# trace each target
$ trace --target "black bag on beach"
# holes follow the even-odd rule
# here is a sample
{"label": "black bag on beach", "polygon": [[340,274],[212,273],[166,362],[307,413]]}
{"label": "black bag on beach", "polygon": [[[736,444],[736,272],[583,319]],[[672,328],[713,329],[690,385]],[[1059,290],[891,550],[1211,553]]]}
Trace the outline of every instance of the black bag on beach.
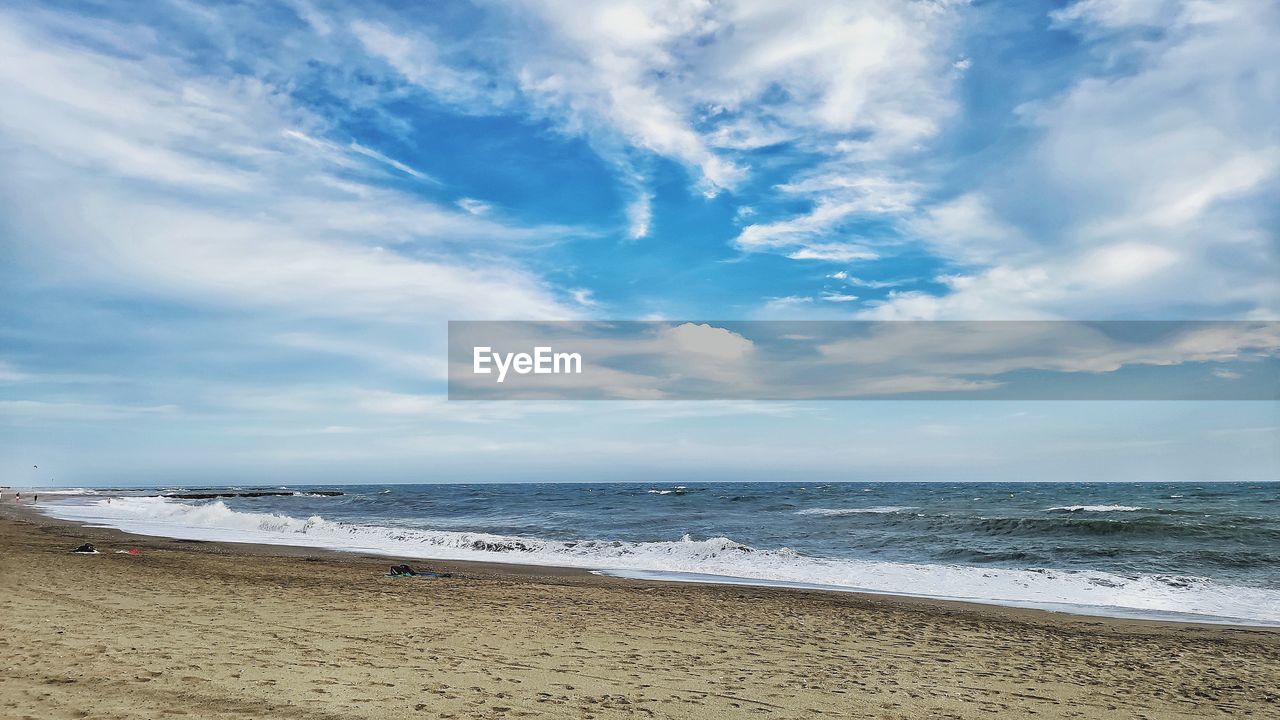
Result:
{"label": "black bag on beach", "polygon": [[392,577],[407,577],[442,578],[448,578],[452,577],[452,573],[437,573],[433,571],[416,571],[406,564],[392,566],[389,570],[388,575]]}

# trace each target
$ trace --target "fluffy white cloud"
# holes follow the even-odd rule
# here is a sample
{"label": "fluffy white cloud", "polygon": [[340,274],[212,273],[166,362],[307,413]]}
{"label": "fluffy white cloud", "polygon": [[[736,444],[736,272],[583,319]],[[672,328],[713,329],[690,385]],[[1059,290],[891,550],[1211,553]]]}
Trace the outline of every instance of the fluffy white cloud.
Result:
{"label": "fluffy white cloud", "polygon": [[[750,227],[736,243],[746,251],[804,247],[806,234],[821,234],[860,212],[884,212],[901,205],[909,186],[881,178],[878,162],[909,150],[936,131],[939,119],[953,110],[948,91],[954,75],[947,34],[956,27],[950,3],[844,2],[826,0],[785,6],[759,0],[584,3],[532,0],[519,3],[518,19],[511,22],[507,56],[522,89],[532,104],[573,132],[583,132],[631,175],[637,172],[627,148],[636,148],[673,159],[690,169],[699,188],[708,195],[739,186],[752,172],[744,151],[789,142],[832,163],[785,192],[813,199],[820,204],[811,216]],[[788,223],[804,226],[807,231],[789,232]],[[641,224],[630,218],[632,236]]]}
{"label": "fluffy white cloud", "polygon": [[[401,186],[439,187],[425,169],[416,168],[357,143],[330,137],[328,125],[291,101],[287,89],[254,78],[190,64],[132,28],[94,24],[95,43],[80,43],[82,24],[67,34],[68,19],[0,12],[0,134],[8,153],[0,183],[4,252],[21,271],[67,297],[122,297],[153,307],[180,307],[224,318],[192,329],[192,341],[154,348],[171,366],[198,365],[213,355],[228,363],[259,363],[287,354],[297,369],[331,358],[330,368],[357,363],[370,378],[436,383],[443,375],[444,320],[493,317],[570,318],[581,310],[565,294],[509,258],[509,250],[562,237],[565,228],[519,226],[486,217],[480,205],[435,203]],[[41,400],[6,407],[7,414],[52,419],[135,417],[153,410],[112,401],[110,388],[138,379],[125,377],[78,390],[75,403]],[[226,376],[176,381],[156,390],[168,412],[204,403],[202,383],[225,384]],[[146,339],[154,330],[125,323],[117,328],[122,343],[136,330]]]}
{"label": "fluffy white cloud", "polygon": [[485,5],[484,37],[477,35],[466,53],[458,40],[422,26],[407,30],[388,21],[352,20],[346,24],[365,52],[387,63],[405,78],[441,101],[470,112],[491,112],[500,108],[550,119],[566,132],[585,136],[602,156],[614,163],[633,198],[627,209],[627,234],[635,239],[647,235],[652,214],[645,155],[660,155],[686,167],[696,188],[709,197],[739,187],[753,176],[751,151],[782,143],[818,159],[779,189],[779,197],[812,201],[813,211],[747,227],[735,243],[741,250],[792,253],[862,216],[897,213],[914,206],[918,187],[908,179],[892,177],[892,162],[919,149],[953,111],[952,86],[958,77],[953,42],[961,27],[956,9],[964,3],[820,0],[787,7],[763,0],[582,3],[559,0],[522,0],[509,5]]}
{"label": "fluffy white cloud", "polygon": [[880,317],[960,318],[1023,317],[1275,317],[1280,314],[1280,266],[1274,234],[1274,198],[1280,187],[1280,147],[1274,135],[1274,118],[1280,115],[1280,96],[1268,89],[1280,86],[1280,52],[1273,40],[1280,27],[1280,10],[1274,4],[1242,2],[1119,2],[1084,0],[1053,14],[1054,21],[1082,38],[1104,63],[1057,95],[1018,110],[1036,140],[1026,155],[1008,161],[1014,182],[982,186],[955,200],[926,210],[909,226],[945,259],[970,268],[945,279],[951,291],[940,298],[916,293],[894,296],[871,313]]}
{"label": "fluffy white cloud", "polygon": [[905,226],[928,244],[933,251],[946,258],[967,264],[989,265],[999,260],[1007,260],[1016,255],[1026,253],[1030,245],[1017,230],[997,217],[985,197],[975,193],[969,193],[933,206],[908,219]]}

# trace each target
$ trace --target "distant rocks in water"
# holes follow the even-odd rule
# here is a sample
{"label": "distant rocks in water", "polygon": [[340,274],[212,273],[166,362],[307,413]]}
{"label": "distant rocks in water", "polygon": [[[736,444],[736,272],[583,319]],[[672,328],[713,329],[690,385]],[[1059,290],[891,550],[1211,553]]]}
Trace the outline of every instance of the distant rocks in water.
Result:
{"label": "distant rocks in water", "polygon": [[304,492],[286,491],[238,491],[216,492],[195,492],[167,493],[161,496],[168,498],[201,500],[199,499],[212,499],[226,497],[259,497],[282,496],[341,496],[345,494],[341,491],[308,491]]}

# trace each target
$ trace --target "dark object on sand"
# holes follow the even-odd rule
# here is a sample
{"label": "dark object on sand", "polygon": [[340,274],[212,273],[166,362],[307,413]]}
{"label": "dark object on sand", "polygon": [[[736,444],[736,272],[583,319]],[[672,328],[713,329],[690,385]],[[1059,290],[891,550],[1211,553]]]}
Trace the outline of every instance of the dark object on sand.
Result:
{"label": "dark object on sand", "polygon": [[431,571],[416,571],[409,566],[403,564],[401,565],[391,566],[387,576],[396,577],[413,577],[436,578],[448,578],[452,577],[452,573],[438,573]]}
{"label": "dark object on sand", "polygon": [[84,543],[70,552],[82,554],[98,554],[98,551],[92,543]]}

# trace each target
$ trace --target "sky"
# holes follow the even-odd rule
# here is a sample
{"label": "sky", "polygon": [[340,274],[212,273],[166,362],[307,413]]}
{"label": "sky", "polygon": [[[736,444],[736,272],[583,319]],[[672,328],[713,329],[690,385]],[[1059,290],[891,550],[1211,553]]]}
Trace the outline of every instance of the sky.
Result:
{"label": "sky", "polygon": [[862,1],[383,2],[0,2],[0,484],[299,483],[566,480],[1280,480],[1280,413],[1275,403],[775,402],[462,403],[445,399],[446,321],[623,319],[1280,320],[1280,5],[1266,2],[1128,0],[1027,3]]}

